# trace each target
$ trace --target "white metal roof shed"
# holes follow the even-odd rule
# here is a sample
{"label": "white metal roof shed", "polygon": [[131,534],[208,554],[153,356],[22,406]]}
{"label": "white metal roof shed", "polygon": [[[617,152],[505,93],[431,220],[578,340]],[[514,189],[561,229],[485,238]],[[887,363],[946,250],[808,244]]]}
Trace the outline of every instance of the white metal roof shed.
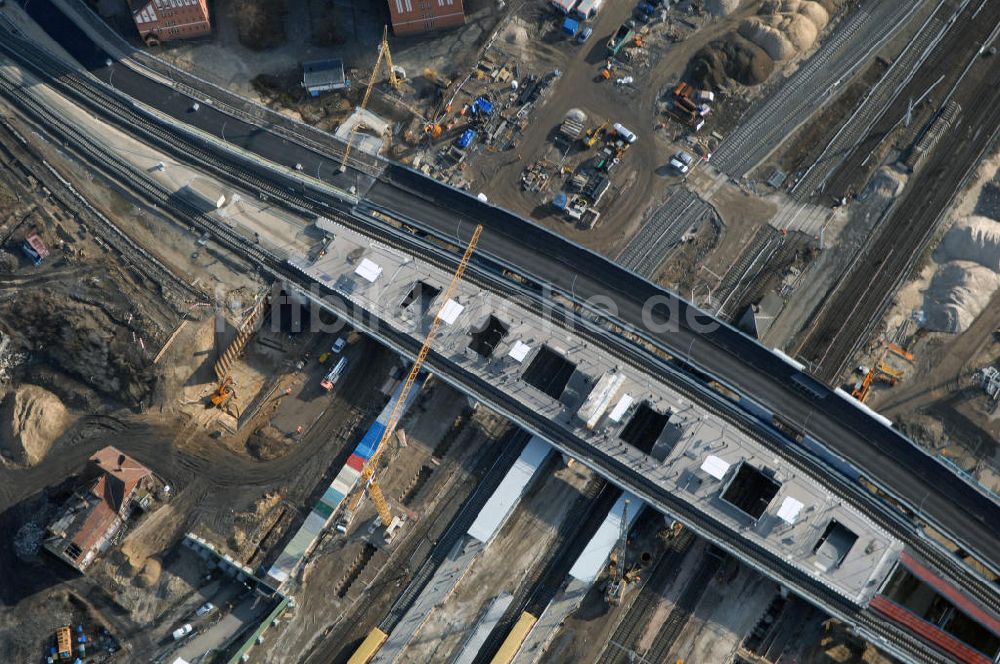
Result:
{"label": "white metal roof shed", "polygon": [[722,480],[727,472],[731,465],[722,459],[714,455],[708,455],[705,459],[701,466],[701,470],[718,480]]}
{"label": "white metal roof shed", "polygon": [[532,348],[529,345],[519,340],[515,342],[508,355],[518,362],[523,362]]}
{"label": "white metal roof shed", "polygon": [[629,499],[628,522],[628,528],[633,524],[638,514],[644,506],[643,501],[629,492],[624,492],[615,504],[574,564],[569,573],[574,578],[588,584],[592,584],[599,575],[618,540],[620,533],[622,516],[624,509],[624,501]]}
{"label": "white metal roof shed", "polygon": [[551,450],[551,446],[541,438],[533,436],[511,469],[497,487],[467,531],[469,535],[487,544],[501,526],[520,499],[530,481]]}

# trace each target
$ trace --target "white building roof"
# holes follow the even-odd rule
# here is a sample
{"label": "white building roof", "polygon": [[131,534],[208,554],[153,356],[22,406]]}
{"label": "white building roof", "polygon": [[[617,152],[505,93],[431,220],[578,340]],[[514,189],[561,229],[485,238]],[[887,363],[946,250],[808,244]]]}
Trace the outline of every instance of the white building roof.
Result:
{"label": "white building roof", "polygon": [[443,305],[439,314],[439,318],[444,322],[450,325],[454,324],[458,317],[464,309],[464,306],[455,301],[456,300],[449,299]]}
{"label": "white building roof", "polygon": [[381,274],[383,269],[380,265],[364,257],[354,272],[372,284]]}
{"label": "white building roof", "polygon": [[708,455],[701,466],[701,470],[705,472],[716,479],[721,480],[723,479],[731,464],[716,456],[712,455]]}

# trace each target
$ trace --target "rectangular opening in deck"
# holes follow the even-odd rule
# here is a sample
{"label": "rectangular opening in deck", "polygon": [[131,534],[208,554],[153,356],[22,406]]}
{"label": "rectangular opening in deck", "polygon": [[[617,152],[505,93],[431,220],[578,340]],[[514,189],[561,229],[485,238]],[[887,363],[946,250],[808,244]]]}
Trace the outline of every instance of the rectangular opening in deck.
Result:
{"label": "rectangular opening in deck", "polygon": [[771,475],[763,470],[744,462],[740,466],[720,497],[728,503],[736,507],[756,520],[764,513],[781,486]]}
{"label": "rectangular opening in deck", "polygon": [[657,440],[663,432],[670,418],[670,413],[661,413],[653,409],[649,402],[643,401],[637,408],[627,424],[619,435],[620,439],[646,454],[650,454]]}
{"label": "rectangular opening in deck", "polygon": [[858,535],[834,519],[832,519],[813,548],[816,559],[813,565],[825,573],[840,566],[857,540]]}
{"label": "rectangular opening in deck", "polygon": [[575,364],[551,349],[547,346],[542,346],[537,353],[525,371],[523,377],[526,382],[551,397],[557,399],[561,396],[569,380],[576,368]]}
{"label": "rectangular opening in deck", "polygon": [[401,302],[399,306],[403,309],[409,309],[421,315],[427,313],[433,300],[442,290],[433,286],[423,281],[417,281]]}
{"label": "rectangular opening in deck", "polygon": [[481,327],[477,330],[470,333],[472,338],[469,344],[470,348],[483,358],[488,358],[492,356],[498,346],[508,334],[509,327],[494,316],[490,315]]}

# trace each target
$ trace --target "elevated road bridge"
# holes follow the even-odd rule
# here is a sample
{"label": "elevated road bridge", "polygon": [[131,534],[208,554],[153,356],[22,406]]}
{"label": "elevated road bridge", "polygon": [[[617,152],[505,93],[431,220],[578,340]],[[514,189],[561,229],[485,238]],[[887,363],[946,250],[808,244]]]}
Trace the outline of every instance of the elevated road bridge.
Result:
{"label": "elevated road bridge", "polygon": [[[928,521],[990,565],[997,566],[1000,516],[991,497],[965,482],[878,419],[802,372],[801,368],[630,272],[521,218],[394,164],[336,175],[337,159],[216,110],[208,102],[192,113],[193,98],[120,62],[106,66],[107,55],[79,31],[60,40],[98,77],[111,78],[117,94],[76,73],[11,35],[0,46],[4,53],[116,124],[129,125],[128,113],[109,112],[109,99],[134,99],[174,119],[157,127],[164,146],[186,156],[210,150],[220,172],[224,163],[237,163],[268,183],[264,190],[301,210],[327,214],[348,228],[447,270],[456,257],[438,249],[428,238],[462,244],[476,221],[487,226],[472,275],[479,288],[516,302],[536,315],[546,314],[631,370],[633,385],[657,382],[650,395],[674,392],[672,404],[653,404],[653,413],[680,412],[685,399],[741,433],[739,437],[760,448],[737,461],[719,454],[702,456],[692,475],[722,466],[702,467],[711,455],[728,464],[722,477],[734,480],[745,458],[756,458],[764,474],[799,473],[817,480],[808,484],[839,496],[882,534],[886,548],[898,539],[930,561],[988,612],[997,612],[997,590],[921,539],[898,512],[858,488],[861,475],[911,510],[916,522]],[[846,598],[844,592],[818,587],[816,577],[742,536],[734,536],[734,524],[680,499],[671,502],[668,492],[632,463],[664,463],[652,455],[660,436],[634,460],[620,459],[554,413],[547,416],[517,400],[490,380],[463,369],[455,358],[437,356],[434,368],[464,389],[660,507],[690,522],[698,531],[733,548],[740,557],[851,622],[874,619],[862,606],[871,589]],[[218,142],[191,148],[191,127],[257,155],[249,162],[218,149]],[[395,332],[381,337],[402,352],[413,352],[411,335]],[[374,312],[352,301],[347,312],[362,320]],[[353,190],[358,198],[332,195],[329,186]],[[781,456],[781,467],[763,462],[765,452]],[[283,261],[268,266],[294,281]],[[296,164],[313,177],[311,183],[287,167]],[[297,274],[312,279],[311,266],[298,264]],[[597,381],[610,369],[583,374],[586,380]],[[551,407],[568,412],[560,391]],[[67,22],[52,29],[56,35],[77,28]],[[866,632],[880,642],[885,636],[871,624]],[[677,420],[681,430],[694,430],[693,421]],[[388,219],[408,225],[406,232],[384,222]],[[48,5],[43,20],[61,15]],[[776,508],[778,491],[765,503]],[[751,477],[754,487],[769,484]]]}

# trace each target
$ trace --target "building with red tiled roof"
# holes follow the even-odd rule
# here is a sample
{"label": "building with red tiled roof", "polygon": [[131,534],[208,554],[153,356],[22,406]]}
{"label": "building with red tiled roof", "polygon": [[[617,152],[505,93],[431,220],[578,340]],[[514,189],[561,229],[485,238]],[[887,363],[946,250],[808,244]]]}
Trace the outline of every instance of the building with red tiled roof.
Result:
{"label": "building with red tiled roof", "polygon": [[198,37],[210,34],[212,29],[207,0],[130,0],[131,13],[142,40],[150,46],[169,40]]}
{"label": "building with red tiled roof", "polygon": [[112,540],[124,524],[136,499],[148,496],[155,480],[150,470],[111,445],[100,450],[90,457],[89,463],[82,477],[80,488],[67,502],[60,517],[48,527],[44,545],[46,549],[81,572],[85,570],[99,554],[106,550]]}
{"label": "building with red tiled roof", "polygon": [[398,36],[418,34],[435,30],[460,26],[465,23],[463,0],[388,0],[393,33]]}

